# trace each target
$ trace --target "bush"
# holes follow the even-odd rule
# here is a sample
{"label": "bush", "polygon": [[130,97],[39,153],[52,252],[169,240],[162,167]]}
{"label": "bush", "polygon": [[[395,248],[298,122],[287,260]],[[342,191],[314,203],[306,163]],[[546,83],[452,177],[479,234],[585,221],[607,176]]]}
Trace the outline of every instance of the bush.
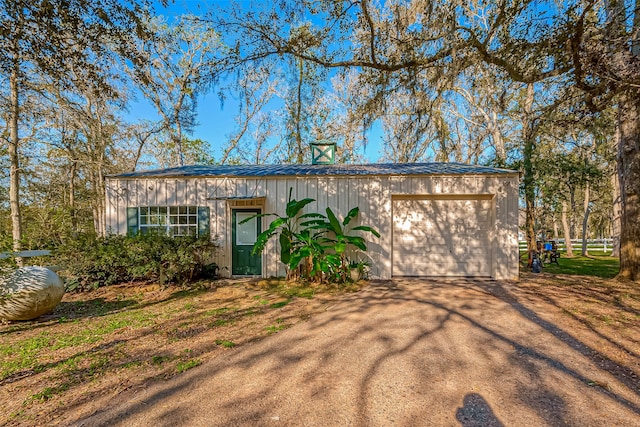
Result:
{"label": "bush", "polygon": [[205,272],[211,271],[210,261],[218,245],[208,237],[170,237],[162,235],[139,234],[134,236],[111,235],[105,238],[85,235],[70,240],[59,246],[54,252],[55,262],[63,267],[61,274],[66,280],[68,290],[86,290],[134,280],[156,280],[163,284],[167,282],[185,283],[193,280]]}

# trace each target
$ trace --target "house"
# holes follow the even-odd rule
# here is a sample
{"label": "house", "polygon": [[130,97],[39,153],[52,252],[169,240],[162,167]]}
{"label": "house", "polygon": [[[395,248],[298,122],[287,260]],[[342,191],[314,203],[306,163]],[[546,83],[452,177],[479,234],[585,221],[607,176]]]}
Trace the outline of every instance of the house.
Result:
{"label": "house", "polygon": [[271,240],[262,255],[254,256],[251,251],[255,238],[271,221],[268,217],[241,222],[257,213],[284,213],[290,189],[294,199],[312,198],[317,201],[305,207],[304,212],[324,212],[327,206],[342,217],[353,207],[360,207],[357,223],[372,226],[381,233],[380,239],[367,233],[368,247],[367,256],[371,277],[385,279],[398,276],[451,277],[484,277],[498,279],[516,279],[518,275],[518,192],[519,174],[514,171],[456,163],[418,163],[414,164],[322,164],[190,166],[113,175],[106,178],[106,221],[109,232],[121,234],[160,227],[173,235],[207,233],[217,236],[221,247],[216,260],[223,274],[235,276],[252,275],[267,277],[285,275],[284,265],[280,262],[276,239]]}

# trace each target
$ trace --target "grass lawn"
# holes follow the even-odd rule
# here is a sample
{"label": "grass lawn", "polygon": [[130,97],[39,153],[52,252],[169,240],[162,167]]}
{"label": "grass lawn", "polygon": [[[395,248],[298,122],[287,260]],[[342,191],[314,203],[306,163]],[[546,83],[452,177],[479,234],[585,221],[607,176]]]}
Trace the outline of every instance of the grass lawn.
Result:
{"label": "grass lawn", "polygon": [[91,292],[67,294],[52,313],[33,321],[0,323],[0,401],[4,403],[0,416],[0,425],[42,425],[62,423],[70,407],[86,408],[99,404],[107,405],[110,397],[127,389],[141,387],[148,382],[172,377],[202,364],[223,352],[278,332],[306,319],[346,292],[358,290],[356,285],[345,288],[294,285],[276,279],[203,282],[191,288],[164,288],[157,285],[136,283],[105,287]]}
{"label": "grass lawn", "polygon": [[[581,256],[574,251],[575,256],[569,259],[564,252],[560,252],[561,256],[558,261],[558,266],[554,263],[550,264],[544,264],[543,271],[547,273],[558,274],[564,274],[588,276],[593,276],[603,278],[612,278],[616,276],[619,270],[619,259],[610,256],[598,251],[592,251],[588,257]],[[521,252],[521,261],[526,269],[527,256],[526,252]]]}

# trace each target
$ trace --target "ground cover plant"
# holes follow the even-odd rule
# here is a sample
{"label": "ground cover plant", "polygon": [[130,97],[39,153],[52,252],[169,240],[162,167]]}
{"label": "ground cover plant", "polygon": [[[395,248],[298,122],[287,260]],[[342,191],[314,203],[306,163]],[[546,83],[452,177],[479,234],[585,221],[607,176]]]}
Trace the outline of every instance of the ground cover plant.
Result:
{"label": "ground cover plant", "polygon": [[88,403],[102,401],[106,405],[110,396],[130,388],[140,387],[147,382],[169,378],[194,368],[224,352],[260,338],[274,334],[308,318],[345,292],[357,290],[355,286],[343,288],[291,284],[276,279],[259,281],[241,280],[204,281],[190,287],[167,287],[151,282],[130,283],[99,288],[90,292],[68,293],[54,312],[35,321],[0,324],[0,399],[3,403],[3,410],[0,414],[0,425],[43,425],[63,419],[71,408],[84,408]]}
{"label": "ground cover plant", "polygon": [[[618,258],[608,255],[601,251],[592,251],[589,256],[585,256],[579,255],[571,257],[566,257],[566,254],[562,252],[557,264],[553,263],[543,263],[543,272],[554,274],[566,274],[587,276],[591,276],[610,279],[614,277],[618,274],[620,263]],[[522,269],[527,269],[527,252],[521,252],[520,257]]]}

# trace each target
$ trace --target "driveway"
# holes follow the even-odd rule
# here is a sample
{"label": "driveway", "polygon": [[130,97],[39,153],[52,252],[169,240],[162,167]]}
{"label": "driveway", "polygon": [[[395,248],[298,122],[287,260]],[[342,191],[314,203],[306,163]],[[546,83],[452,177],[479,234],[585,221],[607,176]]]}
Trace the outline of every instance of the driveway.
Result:
{"label": "driveway", "polygon": [[226,351],[224,355],[174,378],[115,396],[110,406],[76,423],[83,426],[397,426],[512,426],[521,425],[640,426],[640,390],[632,372],[616,365],[608,371],[601,368],[593,349],[547,319],[545,312],[522,304],[511,293],[517,284],[467,280],[429,281],[417,279],[375,283],[362,291],[348,296],[307,321],[263,340]]}

